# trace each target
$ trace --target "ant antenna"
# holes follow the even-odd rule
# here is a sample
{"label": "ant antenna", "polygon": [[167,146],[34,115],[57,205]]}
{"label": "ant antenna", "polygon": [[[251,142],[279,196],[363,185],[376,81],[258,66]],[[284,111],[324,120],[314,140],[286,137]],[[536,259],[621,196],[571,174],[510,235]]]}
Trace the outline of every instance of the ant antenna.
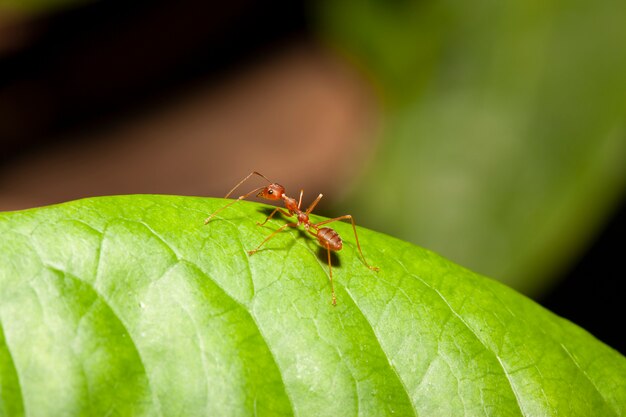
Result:
{"label": "ant antenna", "polygon": [[[228,198],[239,186],[247,180],[253,175],[257,175],[263,178],[269,183],[271,184],[271,181],[261,173],[254,171],[249,174],[236,185],[232,188],[224,198]],[[251,194],[252,193],[248,193],[247,195]],[[263,188],[265,187],[260,187]]]}

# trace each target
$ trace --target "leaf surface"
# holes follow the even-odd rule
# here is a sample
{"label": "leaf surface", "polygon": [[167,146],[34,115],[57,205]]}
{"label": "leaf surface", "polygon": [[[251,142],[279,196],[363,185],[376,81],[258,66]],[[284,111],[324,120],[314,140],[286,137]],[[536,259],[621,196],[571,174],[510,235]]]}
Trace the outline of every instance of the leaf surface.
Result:
{"label": "leaf surface", "polygon": [[89,199],[0,216],[0,415],[157,415],[281,415],[320,416],[381,415],[616,416],[626,415],[626,361],[622,356],[573,324],[558,317],[510,289],[453,264],[435,254],[389,236],[359,228],[359,236],[366,259],[382,269],[372,273],[359,259],[350,224],[332,223],[344,240],[344,249],[332,260],[338,305],[332,307],[325,254],[308,234],[294,228],[279,234],[251,258],[246,253],[287,220],[277,218],[258,228],[269,207],[246,202],[234,205],[205,226],[204,217],[223,205],[225,200],[166,196],[126,196]]}

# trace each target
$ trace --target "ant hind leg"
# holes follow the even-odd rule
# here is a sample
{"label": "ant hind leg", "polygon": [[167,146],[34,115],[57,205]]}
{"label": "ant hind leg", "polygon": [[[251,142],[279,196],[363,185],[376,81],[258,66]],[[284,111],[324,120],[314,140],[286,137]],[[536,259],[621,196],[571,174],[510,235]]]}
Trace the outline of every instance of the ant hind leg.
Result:
{"label": "ant hind leg", "polygon": [[329,246],[326,246],[328,256],[329,276],[332,298],[332,305],[336,307],[336,298],[333,281],[332,268],[331,255],[331,251]]}
{"label": "ant hind leg", "polygon": [[322,225],[337,221],[350,219],[352,225],[357,246],[358,251],[365,265],[371,270],[375,271],[379,271],[379,267],[369,265],[364,256],[361,248],[357,233],[356,226],[354,219],[350,214],[326,220],[315,224],[315,229]]}

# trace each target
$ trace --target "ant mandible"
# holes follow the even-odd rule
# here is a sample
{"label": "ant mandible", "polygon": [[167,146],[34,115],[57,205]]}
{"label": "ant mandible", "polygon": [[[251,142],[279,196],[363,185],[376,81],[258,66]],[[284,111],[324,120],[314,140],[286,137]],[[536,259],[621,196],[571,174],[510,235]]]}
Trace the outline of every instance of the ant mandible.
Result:
{"label": "ant mandible", "polygon": [[311,223],[309,215],[324,195],[320,194],[304,212],[300,209],[304,190],[300,190],[300,194],[298,202],[285,194],[285,189],[282,185],[272,182],[261,173],[254,171],[241,180],[225,197],[226,199],[244,182],[254,175],[260,176],[267,181],[269,185],[259,187],[239,197],[211,214],[203,223],[208,224],[215,215],[239,201],[246,198],[255,193],[259,197],[269,200],[283,200],[287,212],[279,207],[275,208],[269,216],[261,223],[256,224],[262,226],[278,212],[288,217],[296,216],[298,222],[287,223],[273,232],[253,250],[248,251],[249,256],[255,254],[261,247],[277,234],[289,227],[303,226],[305,231],[317,238],[318,243],[327,250],[330,282],[332,295],[332,304],[336,306],[336,299],[333,282],[331,258],[331,251],[338,251],[342,249],[343,243],[338,233],[329,227],[319,227],[329,223],[342,220],[350,220],[352,225],[358,250],[364,264],[371,270],[378,271],[379,268],[368,264],[362,252],[357,233],[354,218],[350,215],[345,215],[315,223]]}

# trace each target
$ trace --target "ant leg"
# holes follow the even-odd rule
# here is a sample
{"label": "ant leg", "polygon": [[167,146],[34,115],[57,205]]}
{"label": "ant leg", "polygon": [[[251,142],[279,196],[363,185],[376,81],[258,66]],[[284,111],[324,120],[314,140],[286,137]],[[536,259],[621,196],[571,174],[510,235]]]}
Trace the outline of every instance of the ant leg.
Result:
{"label": "ant leg", "polygon": [[273,217],[275,213],[279,211],[280,212],[284,215],[288,217],[291,217],[292,215],[282,209],[278,207],[279,208],[275,208],[273,212],[261,223],[258,222],[256,223],[258,226],[262,226]]}
{"label": "ant leg", "polygon": [[[323,245],[327,250],[328,257],[329,277],[331,289],[332,297],[332,302],[333,306],[336,306],[336,298],[334,288],[332,271],[331,252],[331,248],[327,245]],[[318,229],[317,231],[316,225],[311,225],[309,230],[307,230],[308,233],[317,238],[318,234]]]}
{"label": "ant leg", "polygon": [[329,246],[328,245],[326,246],[328,257],[329,274],[331,290],[332,298],[332,305],[336,307],[336,297],[334,288],[332,270],[331,255],[331,251]]}
{"label": "ant leg", "polygon": [[364,263],[370,270],[377,271],[380,269],[374,266],[370,266],[367,262],[364,256],[359,242],[354,219],[351,215],[347,214],[349,215],[345,215],[335,218],[326,220],[315,224],[315,229],[322,225],[337,221],[349,219],[351,220],[352,225],[358,250],[362,259]]}
{"label": "ant leg", "polygon": [[268,241],[273,237],[288,227],[297,227],[297,223],[289,223],[282,226],[271,234],[253,250],[249,251],[248,252],[249,255],[253,255],[255,253]]}
{"label": "ant leg", "polygon": [[319,194],[318,196],[311,204],[307,209],[306,212],[307,215],[310,214],[315,207],[319,202],[323,196],[323,194]]}
{"label": "ant leg", "polygon": [[[240,196],[234,201],[219,209],[213,213],[207,218],[205,219],[204,224],[208,224],[213,217],[219,212],[227,208],[233,204],[238,201],[246,198],[252,194],[261,190],[266,187],[259,187],[246,194]],[[230,190],[224,198],[228,198],[239,186],[249,179],[252,175],[256,175],[261,177],[268,181],[268,183],[272,183],[269,179],[259,172],[253,171],[244,178],[236,185]]]}
{"label": "ant leg", "polygon": [[304,190],[302,189],[301,188],[300,193],[298,204],[298,209],[300,209],[303,195]]}
{"label": "ant leg", "polygon": [[[231,202],[212,213],[209,217],[205,219],[204,223],[205,225],[209,223],[212,218],[218,213],[229,207],[235,203],[241,200],[246,198],[252,194],[257,192],[261,190],[266,187],[260,187],[248,192],[248,193],[238,197],[236,200],[231,201]],[[227,195],[226,199],[230,194],[234,189]]]}

